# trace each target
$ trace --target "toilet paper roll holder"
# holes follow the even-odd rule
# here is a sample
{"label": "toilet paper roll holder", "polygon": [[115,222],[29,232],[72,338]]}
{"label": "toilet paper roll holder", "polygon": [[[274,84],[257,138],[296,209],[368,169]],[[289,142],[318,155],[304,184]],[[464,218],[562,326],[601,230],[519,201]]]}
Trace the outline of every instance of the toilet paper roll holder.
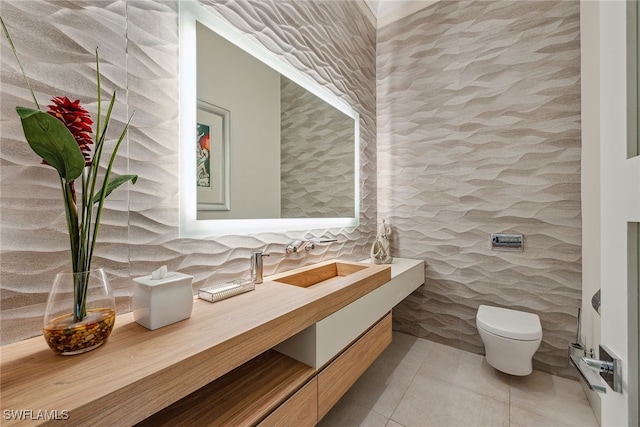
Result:
{"label": "toilet paper roll holder", "polygon": [[599,345],[599,354],[601,359],[588,358],[584,356],[579,356],[575,354],[570,354],[569,359],[570,363],[575,367],[590,389],[602,393],[606,393],[607,389],[602,383],[603,379],[614,392],[622,393],[621,361],[607,346]]}

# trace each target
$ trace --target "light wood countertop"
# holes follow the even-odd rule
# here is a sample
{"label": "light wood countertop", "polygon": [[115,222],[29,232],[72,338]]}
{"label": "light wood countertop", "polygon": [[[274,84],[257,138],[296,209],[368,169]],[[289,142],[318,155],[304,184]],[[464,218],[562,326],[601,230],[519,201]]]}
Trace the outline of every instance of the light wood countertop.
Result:
{"label": "light wood countertop", "polygon": [[[41,411],[58,411],[59,415],[69,414],[65,425],[92,425],[98,421],[102,425],[126,425],[138,422],[216,379],[293,335],[391,280],[390,266],[369,265],[364,269],[322,285],[308,288],[292,286],[267,279],[254,290],[213,304],[196,298],[191,318],[150,332],[135,322],[133,313],[118,314],[115,327],[107,343],[96,350],[77,356],[58,356],[51,351],[41,336],[0,347],[0,381],[2,425],[19,424],[8,411],[33,411],[33,418]],[[46,420],[42,419],[25,424],[41,424]]]}

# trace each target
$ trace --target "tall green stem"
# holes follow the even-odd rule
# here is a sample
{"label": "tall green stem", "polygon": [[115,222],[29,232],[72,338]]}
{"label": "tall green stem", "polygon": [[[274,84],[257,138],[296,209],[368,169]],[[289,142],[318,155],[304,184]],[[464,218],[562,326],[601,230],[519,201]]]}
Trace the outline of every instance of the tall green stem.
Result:
{"label": "tall green stem", "polygon": [[71,182],[67,182],[61,177],[60,177],[63,194],[65,209],[67,223],[69,234],[72,264],[75,273],[80,265],[79,264],[77,255],[78,253],[79,241],[78,218],[78,213],[76,204],[74,198],[72,186]]}
{"label": "tall green stem", "polygon": [[88,272],[84,268],[86,251],[80,248],[85,244],[82,242],[80,226],[78,220],[78,211],[73,189],[71,182],[67,182],[61,177],[60,177],[63,194],[67,224],[68,228],[70,243],[70,248],[73,272],[78,274],[74,274],[74,321],[78,322],[82,320],[86,317],[86,300],[88,285]]}
{"label": "tall green stem", "polygon": [[90,181],[91,169],[90,167],[85,167],[82,176],[82,187],[83,189],[82,194],[81,215],[82,221],[80,225],[80,251],[79,256],[82,257],[81,263],[82,267],[82,271],[87,271],[86,265],[87,263],[86,257],[88,245],[89,247],[88,237],[91,221],[91,212],[88,212],[91,206],[88,200],[90,197],[88,190],[88,182]]}
{"label": "tall green stem", "polygon": [[74,322],[80,322],[87,316],[87,309],[86,305],[87,301],[87,295],[90,273],[90,271],[82,271],[74,275]]}
{"label": "tall green stem", "polygon": [[5,35],[11,47],[13,53],[16,59],[23,76],[25,80],[33,100],[37,108],[40,109],[40,107],[33,90],[29,80],[26,75],[26,73],[22,65],[13,42],[10,36],[7,28],[0,15],[0,23],[2,26]]}

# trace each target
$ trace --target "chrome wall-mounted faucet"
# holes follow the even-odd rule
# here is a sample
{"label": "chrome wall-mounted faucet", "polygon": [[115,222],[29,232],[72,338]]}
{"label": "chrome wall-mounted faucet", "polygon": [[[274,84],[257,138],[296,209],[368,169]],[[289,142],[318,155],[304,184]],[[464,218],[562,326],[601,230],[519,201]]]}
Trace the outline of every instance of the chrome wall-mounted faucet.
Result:
{"label": "chrome wall-mounted faucet", "polygon": [[260,251],[255,251],[251,253],[251,257],[250,261],[251,267],[251,279],[255,284],[259,284],[263,283],[263,257],[270,256]]}
{"label": "chrome wall-mounted faucet", "polygon": [[318,240],[296,240],[287,245],[285,249],[287,254],[290,254],[300,252],[303,250],[309,251],[315,248],[316,244],[323,243],[337,242],[337,239],[320,239]]}

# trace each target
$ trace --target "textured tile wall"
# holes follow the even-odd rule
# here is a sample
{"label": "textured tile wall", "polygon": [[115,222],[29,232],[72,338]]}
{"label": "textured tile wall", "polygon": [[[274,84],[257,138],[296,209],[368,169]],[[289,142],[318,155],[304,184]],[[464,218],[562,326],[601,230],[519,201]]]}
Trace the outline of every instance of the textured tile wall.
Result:
{"label": "textured tile wall", "polygon": [[[477,353],[484,352],[475,324],[476,309],[481,304],[503,306],[540,314],[544,340],[533,361],[536,369],[573,377],[566,358],[567,343],[575,339],[576,313],[581,301],[580,118],[579,1],[441,1],[377,32],[379,215],[393,225],[393,255],[426,260],[426,283],[395,310],[395,329]],[[492,252],[488,246],[491,232],[515,232],[525,234],[525,249],[523,253]]]}
{"label": "textured tile wall", "polygon": [[283,76],[281,80],[281,214],[283,218],[316,217],[327,218],[354,217],[354,120],[328,104],[320,98]]}
{"label": "textured tile wall", "polygon": [[[0,12],[11,32],[41,104],[58,94],[82,100],[91,112],[96,112],[94,49],[99,45],[104,96],[115,89],[117,97],[114,126],[120,127],[135,110],[127,142],[118,159],[117,172],[139,174],[137,185],[111,195],[102,223],[100,242],[93,265],[105,267],[117,294],[119,312],[130,310],[130,278],[144,275],[161,265],[196,276],[194,288],[247,274],[250,250],[264,250],[274,255],[266,259],[266,274],[338,256],[350,259],[364,258],[374,237],[377,213],[376,180],[375,30],[354,3],[313,1],[209,1],[207,7],[301,70],[315,70],[308,75],[356,108],[361,118],[361,225],[354,229],[308,230],[304,232],[274,233],[195,240],[178,238],[178,2],[139,0],[43,1],[1,0]],[[69,267],[66,228],[57,178],[51,169],[41,165],[24,141],[14,109],[16,105],[33,105],[7,43],[3,37],[1,64],[0,216],[0,295],[2,326],[0,345],[39,334],[46,298],[55,273]],[[306,235],[337,237],[337,243],[320,247],[308,254],[284,257],[284,246],[291,240]]]}

